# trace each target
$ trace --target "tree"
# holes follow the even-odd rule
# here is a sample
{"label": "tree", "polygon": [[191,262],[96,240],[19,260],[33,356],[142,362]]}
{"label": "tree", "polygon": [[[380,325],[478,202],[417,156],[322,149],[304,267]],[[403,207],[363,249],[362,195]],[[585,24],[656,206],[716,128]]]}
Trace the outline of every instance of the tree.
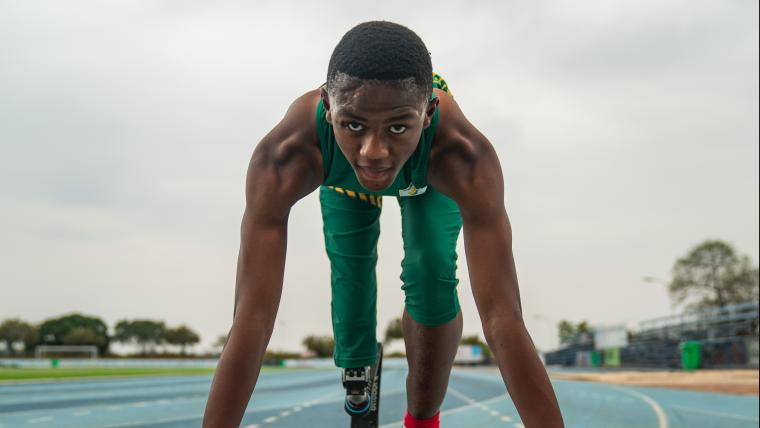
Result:
{"label": "tree", "polygon": [[101,348],[106,338],[98,335],[92,328],[86,327],[76,327],[69,331],[62,339],[62,343],[65,345],[92,345]]}
{"label": "tree", "polygon": [[385,332],[385,337],[383,343],[386,344],[395,339],[403,339],[402,321],[401,318],[394,318],[389,322]]}
{"label": "tree", "polygon": [[722,306],[758,299],[758,268],[753,266],[749,257],[745,255],[739,256],[731,245],[722,241],[708,240],[690,249],[688,254],[676,261],[672,270],[672,279],[668,286],[670,295],[675,304],[686,304],[686,310],[699,310],[707,307]]}
{"label": "tree", "polygon": [[492,357],[492,353],[489,347],[485,341],[481,340],[478,335],[473,335],[471,336],[465,336],[460,339],[460,344],[465,345],[476,345],[480,346],[486,359],[490,361]]}
{"label": "tree", "polygon": [[174,345],[179,345],[181,348],[181,354],[185,356],[185,348],[189,345],[193,345],[200,342],[200,336],[195,332],[186,326],[183,325],[173,329],[167,329],[164,334],[164,338],[167,343]]}
{"label": "tree", "polygon": [[225,334],[223,335],[219,335],[212,345],[212,347],[219,350],[219,353],[221,353],[226,345],[226,344],[228,340],[228,336],[229,335]]}
{"label": "tree", "polygon": [[593,329],[586,320],[580,322],[576,325],[569,321],[565,320],[561,320],[558,325],[559,339],[561,345],[576,343],[580,341],[590,340],[590,338],[593,333]]}
{"label": "tree", "polygon": [[15,351],[13,347],[14,343],[23,342],[25,346],[25,350],[31,349],[38,340],[38,331],[36,327],[19,319],[6,319],[0,326],[0,341],[5,342],[9,355],[14,355]]}
{"label": "tree", "polygon": [[590,340],[592,333],[593,335],[593,329],[586,320],[584,320],[577,324],[576,328],[576,332],[578,339],[582,340],[587,339],[585,340]]}
{"label": "tree", "polygon": [[315,353],[317,357],[322,358],[331,357],[333,354],[335,342],[332,336],[321,336],[311,335],[304,338],[302,343],[307,349]]}
{"label": "tree", "polygon": [[568,344],[574,340],[576,336],[575,326],[569,321],[565,320],[561,320],[558,325],[559,337],[559,341],[561,345]]}
{"label": "tree", "polygon": [[135,343],[141,346],[141,353],[144,355],[148,353],[148,348],[152,345],[158,345],[164,342],[164,337],[166,329],[165,325],[163,321],[144,320],[122,320],[116,323],[115,330],[114,339],[119,342],[124,343]]}
{"label": "tree", "polygon": [[95,345],[101,355],[107,354],[110,339],[109,339],[106,325],[100,318],[74,313],[57,318],[47,320],[42,323],[39,328],[40,343],[48,345],[60,345],[64,344],[64,338],[77,328],[83,328],[91,330],[97,338]]}

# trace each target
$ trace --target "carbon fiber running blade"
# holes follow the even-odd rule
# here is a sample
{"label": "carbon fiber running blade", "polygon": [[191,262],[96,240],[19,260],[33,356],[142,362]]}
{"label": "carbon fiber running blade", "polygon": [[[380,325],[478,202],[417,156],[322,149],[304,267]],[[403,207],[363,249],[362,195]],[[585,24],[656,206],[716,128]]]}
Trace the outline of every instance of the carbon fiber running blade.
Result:
{"label": "carbon fiber running blade", "polygon": [[378,352],[375,364],[370,370],[370,376],[372,383],[370,386],[371,396],[370,409],[366,414],[359,416],[352,416],[350,428],[377,428],[379,424],[378,420],[379,416],[380,402],[380,392],[382,368],[383,348],[382,343],[378,342],[377,346]]}

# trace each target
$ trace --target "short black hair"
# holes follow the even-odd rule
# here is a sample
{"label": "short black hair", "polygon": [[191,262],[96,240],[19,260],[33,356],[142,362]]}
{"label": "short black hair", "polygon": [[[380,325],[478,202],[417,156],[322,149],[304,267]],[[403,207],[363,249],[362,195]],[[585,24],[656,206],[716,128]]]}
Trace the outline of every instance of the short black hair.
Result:
{"label": "short black hair", "polygon": [[432,65],[430,54],[421,38],[407,27],[387,21],[368,21],[355,26],[344,35],[335,48],[330,59],[327,74],[327,88],[329,92],[338,86],[342,74],[355,79],[379,81],[398,84],[404,81],[411,83],[411,90],[418,92],[421,97],[429,98],[433,88]]}

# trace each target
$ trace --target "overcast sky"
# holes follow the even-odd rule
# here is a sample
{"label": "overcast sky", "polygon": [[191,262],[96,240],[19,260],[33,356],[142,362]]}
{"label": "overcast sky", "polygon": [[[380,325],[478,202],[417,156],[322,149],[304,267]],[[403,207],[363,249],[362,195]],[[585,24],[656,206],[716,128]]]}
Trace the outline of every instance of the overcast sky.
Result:
{"label": "overcast sky", "polygon": [[[418,33],[431,51],[434,67],[447,80],[464,113],[495,145],[502,164],[525,318],[536,343],[542,350],[556,345],[556,324],[561,318],[595,324],[635,323],[672,312],[664,284],[642,282],[644,275],[666,280],[675,259],[706,238],[725,239],[758,261],[758,1],[618,1],[368,2],[225,2],[133,0],[115,1],[0,1],[0,320],[16,316],[33,323],[75,311],[101,317],[112,327],[118,319],[151,318],[190,326],[203,336],[202,350],[231,326],[235,270],[247,164],[256,142],[280,119],[294,98],[323,82],[331,50],[346,31],[362,21],[381,19],[402,23]],[[296,350],[307,333],[330,334],[329,267],[324,250],[317,192],[300,201],[291,212],[284,290],[271,348]],[[394,198],[385,198],[378,268],[378,331],[402,312],[400,215]],[[460,292],[467,333],[482,333],[472,296],[460,238]]]}

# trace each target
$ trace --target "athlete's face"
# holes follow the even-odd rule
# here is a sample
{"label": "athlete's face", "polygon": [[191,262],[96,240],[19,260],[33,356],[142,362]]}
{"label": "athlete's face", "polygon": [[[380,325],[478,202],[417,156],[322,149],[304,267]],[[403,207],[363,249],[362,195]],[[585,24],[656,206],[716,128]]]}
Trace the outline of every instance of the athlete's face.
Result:
{"label": "athlete's face", "polygon": [[369,82],[356,85],[346,85],[341,88],[334,88],[330,98],[323,88],[322,95],[326,112],[326,120],[332,124],[337,144],[352,167],[360,184],[370,191],[381,191],[392,185],[401,168],[414,152],[419,142],[422,130],[429,125],[438,102],[437,98],[432,101],[422,100],[418,94],[389,84]]}

